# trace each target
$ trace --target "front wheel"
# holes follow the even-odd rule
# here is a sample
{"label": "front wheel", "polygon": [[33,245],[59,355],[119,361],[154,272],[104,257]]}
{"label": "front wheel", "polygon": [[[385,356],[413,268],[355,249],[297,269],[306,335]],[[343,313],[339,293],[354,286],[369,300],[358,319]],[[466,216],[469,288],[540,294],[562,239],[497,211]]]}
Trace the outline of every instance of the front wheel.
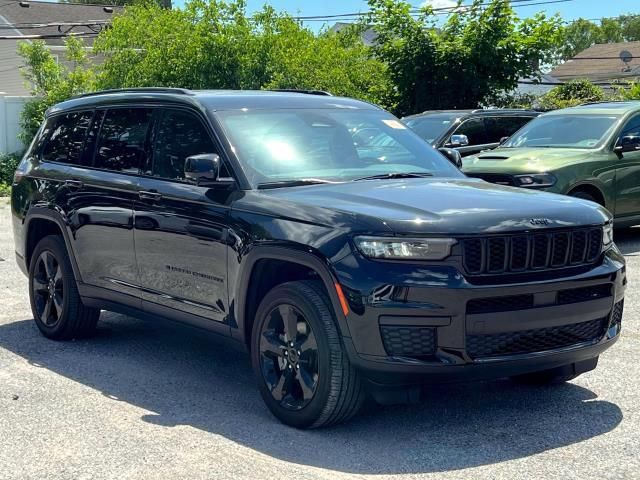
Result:
{"label": "front wheel", "polygon": [[298,428],[315,428],[327,426],[347,420],[357,412],[364,398],[364,391],[358,373],[350,363],[344,351],[330,302],[321,283],[314,281],[294,281],[277,286],[266,295],[258,309],[252,333],[251,353],[253,369],[259,383],[260,393],[271,412],[283,423]]}

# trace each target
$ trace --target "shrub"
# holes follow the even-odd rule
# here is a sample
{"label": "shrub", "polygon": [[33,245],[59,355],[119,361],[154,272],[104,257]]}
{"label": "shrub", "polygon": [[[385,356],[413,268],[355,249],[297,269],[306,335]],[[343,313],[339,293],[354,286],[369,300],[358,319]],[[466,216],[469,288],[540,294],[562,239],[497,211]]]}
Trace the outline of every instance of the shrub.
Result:
{"label": "shrub", "polygon": [[0,184],[5,184],[10,185],[12,182],[14,173],[20,161],[20,156],[17,154],[0,154]]}
{"label": "shrub", "polygon": [[550,110],[570,107],[589,102],[600,101],[605,100],[605,93],[602,88],[585,79],[578,79],[560,85],[554,88],[540,98],[539,103],[540,107],[545,110]]}

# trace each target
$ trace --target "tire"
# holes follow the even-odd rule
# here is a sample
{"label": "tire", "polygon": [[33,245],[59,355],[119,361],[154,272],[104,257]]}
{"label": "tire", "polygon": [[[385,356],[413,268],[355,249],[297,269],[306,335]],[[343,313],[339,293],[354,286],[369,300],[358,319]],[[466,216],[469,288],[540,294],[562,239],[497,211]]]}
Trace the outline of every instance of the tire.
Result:
{"label": "tire", "polygon": [[583,191],[578,190],[570,193],[569,196],[576,198],[587,200],[598,204],[602,204],[595,197],[588,193]]}
{"label": "tire", "polygon": [[65,340],[90,336],[94,331],[101,310],[85,307],[81,302],[72,268],[65,244],[62,238],[56,235],[51,235],[43,238],[37,245],[33,253],[29,268],[29,289],[31,308],[37,326],[45,337],[55,340]]}
{"label": "tire", "polygon": [[[277,286],[266,295],[259,305],[252,331],[251,350],[252,363],[262,398],[275,417],[285,424],[299,429],[325,427],[345,421],[357,413],[365,397],[363,386],[359,374],[350,363],[343,348],[331,305],[322,284],[316,281],[294,281]],[[293,347],[290,343],[291,336],[287,333],[295,328]]]}

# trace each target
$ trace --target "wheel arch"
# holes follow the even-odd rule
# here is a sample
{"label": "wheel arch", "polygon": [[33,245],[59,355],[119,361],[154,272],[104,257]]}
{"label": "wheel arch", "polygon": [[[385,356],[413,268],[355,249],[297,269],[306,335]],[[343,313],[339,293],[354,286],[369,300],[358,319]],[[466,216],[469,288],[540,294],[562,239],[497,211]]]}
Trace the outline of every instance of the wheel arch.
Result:
{"label": "wheel arch", "polygon": [[350,336],[346,320],[336,288],[337,280],[329,264],[313,253],[300,251],[285,247],[257,247],[248,254],[243,261],[243,266],[239,276],[235,293],[237,332],[238,339],[242,341],[249,347],[254,317],[259,303],[266,292],[277,285],[297,279],[295,273],[292,278],[280,275],[268,277],[269,272],[273,271],[273,265],[288,266],[299,272],[311,272],[323,285],[330,300],[337,323],[337,327],[341,336]]}
{"label": "wheel arch", "polygon": [[576,192],[583,192],[587,193],[596,199],[601,205],[610,210],[611,210],[610,205],[611,201],[607,197],[604,192],[604,190],[597,185],[593,183],[589,182],[583,182],[581,183],[575,184],[570,187],[567,192],[567,195],[570,195]]}
{"label": "wheel arch", "polygon": [[61,214],[48,208],[40,207],[32,207],[27,214],[24,223],[24,258],[27,270],[28,270],[31,260],[31,256],[38,242],[47,235],[59,235],[63,238],[72,267],[76,281],[80,281],[80,275],[71,243],[66,224]]}

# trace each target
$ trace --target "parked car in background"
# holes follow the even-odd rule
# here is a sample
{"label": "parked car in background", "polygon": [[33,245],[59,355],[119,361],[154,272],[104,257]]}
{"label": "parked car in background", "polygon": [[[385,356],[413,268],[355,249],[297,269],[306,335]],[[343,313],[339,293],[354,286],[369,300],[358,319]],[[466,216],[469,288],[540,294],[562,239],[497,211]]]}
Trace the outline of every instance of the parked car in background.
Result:
{"label": "parked car in background", "polygon": [[463,160],[463,171],[469,176],[481,178],[490,182],[564,194],[593,201],[608,208],[615,216],[616,226],[627,226],[640,223],[640,101],[593,103],[546,113],[529,123],[497,149]]}
{"label": "parked car in background", "polygon": [[[17,264],[28,277],[31,306],[36,325],[44,336],[59,341],[88,336],[94,331],[102,309],[155,320],[163,317],[217,332],[249,350],[258,387],[269,410],[284,423],[303,429],[341,423],[356,413],[367,394],[381,403],[413,402],[419,398],[422,384],[430,382],[511,377],[520,383],[562,383],[596,367],[599,355],[619,339],[626,283],[625,260],[613,242],[610,212],[593,202],[496,185],[468,177],[392,115],[371,104],[347,98],[292,92],[198,91],[164,88],[148,88],[91,93],[53,106],[15,173],[12,191],[12,216]],[[362,142],[358,132],[375,131],[377,142]]]}
{"label": "parked car in background", "polygon": [[436,148],[455,148],[463,157],[498,147],[501,141],[510,136],[530,121],[538,116],[540,112],[530,110],[510,109],[483,109],[481,110],[450,110],[428,111],[403,118],[402,121],[421,137]]}

